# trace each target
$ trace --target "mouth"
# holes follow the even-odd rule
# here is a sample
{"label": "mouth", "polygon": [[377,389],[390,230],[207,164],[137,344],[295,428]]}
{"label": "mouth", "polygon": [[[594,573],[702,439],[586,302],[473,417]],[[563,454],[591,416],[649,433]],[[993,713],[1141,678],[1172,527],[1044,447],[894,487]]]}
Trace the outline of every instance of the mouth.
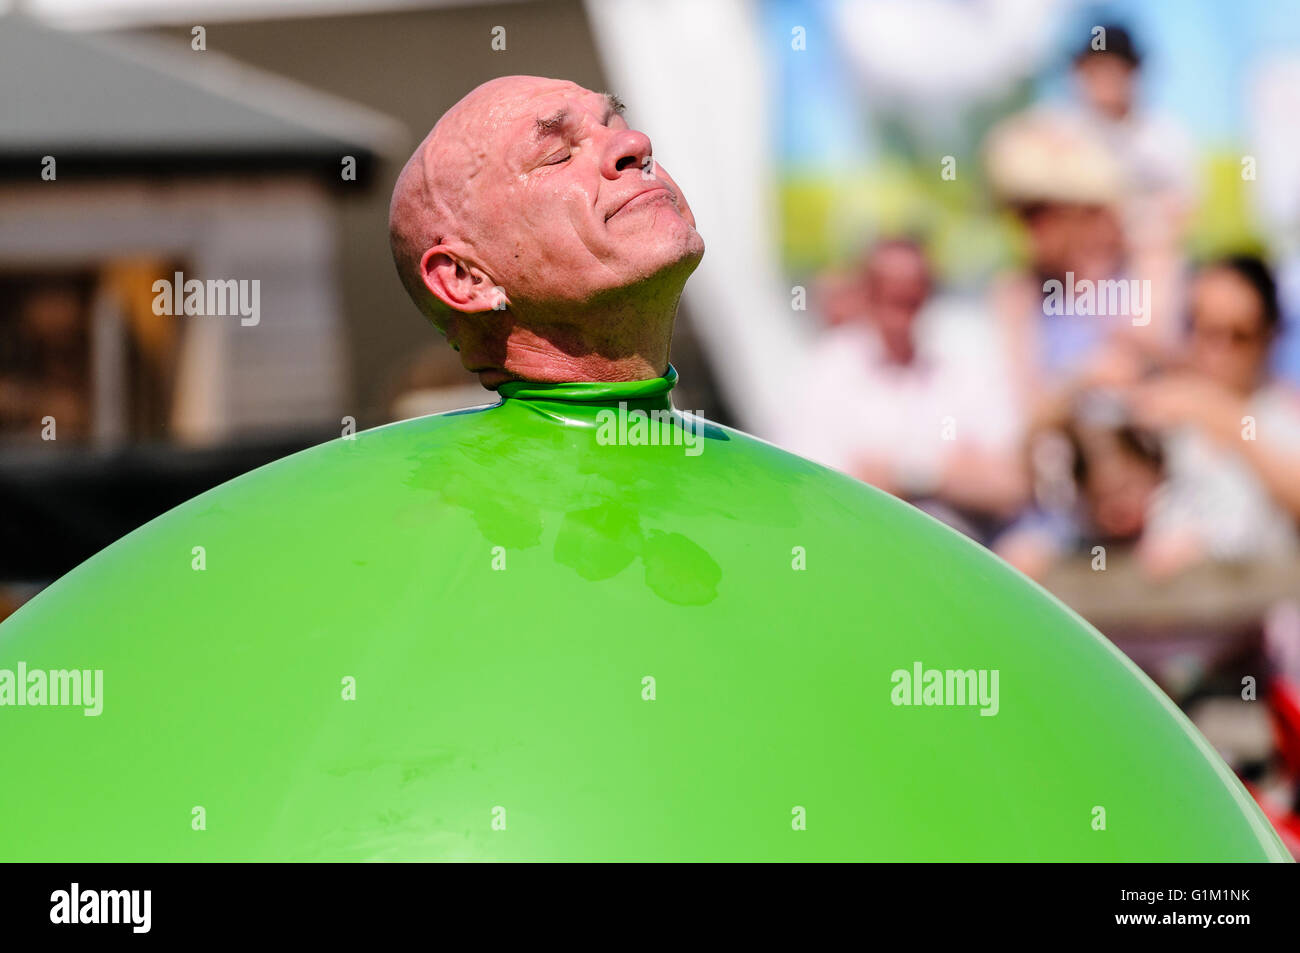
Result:
{"label": "mouth", "polygon": [[676,203],[676,199],[670,190],[663,186],[656,186],[632,195],[606,215],[605,221],[609,221],[614,216],[625,210],[655,201],[665,196]]}

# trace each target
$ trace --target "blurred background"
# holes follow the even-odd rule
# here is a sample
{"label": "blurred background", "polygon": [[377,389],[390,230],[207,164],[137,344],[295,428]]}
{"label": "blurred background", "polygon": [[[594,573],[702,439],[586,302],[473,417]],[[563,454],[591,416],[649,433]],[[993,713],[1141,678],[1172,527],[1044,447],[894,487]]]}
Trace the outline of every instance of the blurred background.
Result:
{"label": "blurred background", "polygon": [[[249,469],[345,432],[491,400],[407,300],[388,257],[387,204],[395,173],[438,116],[477,83],[514,72],[554,76],[618,94],[690,200],[709,249],[684,298],[672,359],[683,377],[674,401],[842,470],[929,511],[1043,584],[1096,625],[1182,705],[1255,794],[1293,851],[1300,855],[1300,105],[1300,5],[1269,0],[586,0],[463,3],[398,0],[25,0],[0,6],[0,619],[93,553],[170,507]],[[198,278],[260,282],[259,317],[156,314],[154,281]]]}

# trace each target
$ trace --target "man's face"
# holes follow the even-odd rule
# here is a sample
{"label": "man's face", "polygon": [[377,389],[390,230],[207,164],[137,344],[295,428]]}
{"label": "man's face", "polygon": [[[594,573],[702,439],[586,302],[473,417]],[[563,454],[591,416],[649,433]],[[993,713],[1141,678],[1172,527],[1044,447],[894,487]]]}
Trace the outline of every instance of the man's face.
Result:
{"label": "man's face", "polygon": [[1094,109],[1111,118],[1122,119],[1131,111],[1135,97],[1136,69],[1120,57],[1113,55],[1091,55],[1082,59],[1076,66],[1076,74],[1085,99]]}
{"label": "man's face", "polygon": [[929,295],[929,279],[927,266],[923,255],[919,250],[902,245],[894,245],[875,250],[867,264],[863,284],[867,318],[887,333],[904,333],[909,331]]}
{"label": "man's face", "polygon": [[690,209],[675,182],[650,158],[651,142],[644,134],[630,129],[612,99],[568,82],[538,79],[511,90],[505,102],[496,102],[476,132],[482,136],[470,179],[465,236],[478,263],[514,302],[592,301],[608,290],[629,286],[675,267],[693,269],[705,249]]}
{"label": "man's face", "polygon": [[1119,266],[1124,250],[1124,237],[1118,216],[1107,206],[1087,203],[1047,202],[1036,207],[1025,216],[1030,242],[1030,254],[1035,270],[1044,276],[1063,280],[1068,272],[1073,272],[1077,279],[1099,280],[1111,277]]}

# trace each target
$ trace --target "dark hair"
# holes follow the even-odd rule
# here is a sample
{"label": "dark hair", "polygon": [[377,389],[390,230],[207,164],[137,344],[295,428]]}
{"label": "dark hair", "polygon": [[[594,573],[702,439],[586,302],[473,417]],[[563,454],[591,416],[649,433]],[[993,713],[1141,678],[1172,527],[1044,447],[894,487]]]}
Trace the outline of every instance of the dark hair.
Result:
{"label": "dark hair", "polygon": [[[1149,431],[1129,423],[1125,423],[1099,432],[1110,441],[1112,447],[1130,459],[1158,471],[1162,470],[1165,462],[1163,449],[1158,437]],[[1092,470],[1088,444],[1095,442],[1085,440],[1076,422],[1071,422],[1064,430],[1073,452],[1072,475],[1077,486],[1083,488]]]}
{"label": "dark hair", "polygon": [[1105,49],[1094,49],[1092,45],[1093,40],[1092,29],[1083,46],[1076,51],[1074,58],[1075,66],[1092,56],[1113,55],[1125,61],[1132,68],[1140,68],[1142,57],[1128,30],[1121,25],[1115,23],[1099,24],[1094,30],[1098,28],[1104,30]]}
{"label": "dark hair", "polygon": [[918,234],[908,233],[895,233],[878,238],[867,245],[859,257],[859,266],[866,266],[879,254],[889,251],[899,250],[911,253],[920,259],[925,271],[927,283],[932,281],[931,263],[924,240]]}
{"label": "dark hair", "polygon": [[1270,333],[1277,330],[1281,320],[1280,307],[1276,282],[1271,269],[1265,261],[1258,256],[1250,254],[1232,254],[1208,261],[1200,266],[1198,273],[1219,269],[1231,271],[1251,286],[1259,299],[1262,311],[1265,331]]}

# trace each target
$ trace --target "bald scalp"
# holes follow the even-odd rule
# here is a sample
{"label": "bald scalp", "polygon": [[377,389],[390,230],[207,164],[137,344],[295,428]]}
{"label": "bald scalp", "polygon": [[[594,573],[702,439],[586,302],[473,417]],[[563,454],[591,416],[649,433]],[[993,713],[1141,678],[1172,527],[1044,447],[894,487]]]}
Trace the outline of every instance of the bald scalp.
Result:
{"label": "bald scalp", "polygon": [[421,261],[424,251],[441,243],[445,235],[452,231],[454,218],[450,209],[431,180],[425,157],[428,145],[433,137],[432,131],[404,166],[397,178],[390,203],[389,222],[390,247],[400,280],[416,306],[440,328],[444,325],[447,309],[426,287],[421,276]]}
{"label": "bald scalp", "polygon": [[520,93],[533,90],[540,77],[518,75],[495,78],[473,89],[447,111],[418,146],[397,177],[390,204],[389,227],[390,245],[400,280],[416,306],[444,333],[453,311],[427,289],[421,273],[421,259],[427,250],[440,244],[473,246],[475,179],[487,159],[491,133],[497,124],[512,117]]}

